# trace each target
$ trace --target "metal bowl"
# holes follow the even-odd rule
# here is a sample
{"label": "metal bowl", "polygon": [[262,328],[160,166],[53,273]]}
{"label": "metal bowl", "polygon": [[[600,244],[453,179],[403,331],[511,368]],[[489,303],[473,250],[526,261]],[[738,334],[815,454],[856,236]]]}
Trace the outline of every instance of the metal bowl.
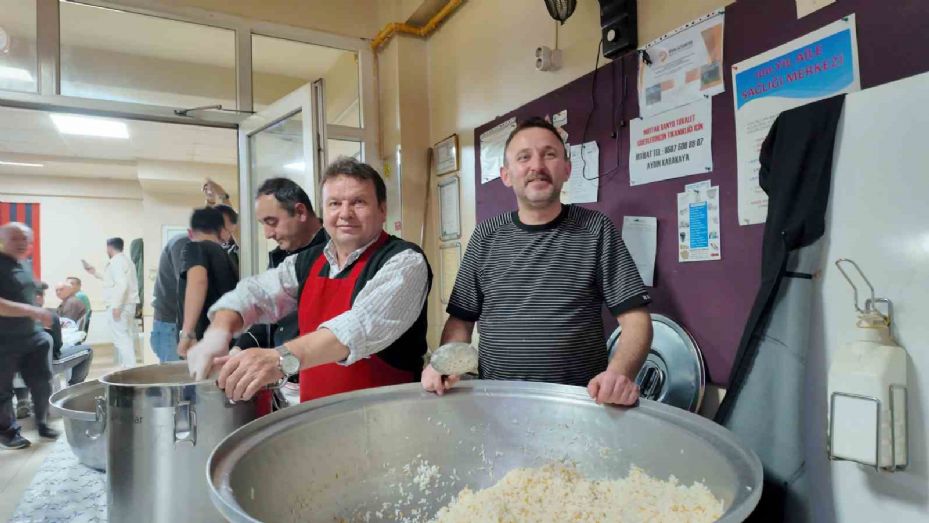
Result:
{"label": "metal bowl", "polygon": [[[100,471],[106,471],[105,393],[106,395],[106,386],[97,380],[92,380],[63,389],[53,394],[49,400],[51,411],[61,416],[63,420],[67,441],[81,464]],[[98,402],[99,397],[104,402]]]}
{"label": "metal bowl", "polygon": [[[442,398],[423,391],[418,383],[347,393],[285,409],[248,424],[224,439],[214,450],[206,466],[211,498],[221,513],[232,522],[285,521],[397,520],[395,509],[409,516],[416,509],[428,519],[465,487],[482,488],[496,483],[507,471],[520,466],[538,466],[560,459],[574,460],[582,472],[594,479],[614,479],[624,476],[632,463],[663,480],[674,474],[684,485],[701,480],[725,505],[724,523],[744,520],[759,501],[762,485],[762,469],[758,457],[725,429],[692,413],[647,400],[631,409],[595,405],[584,388],[540,383],[474,380],[461,383]],[[439,478],[423,489],[412,481],[418,467],[437,465]],[[403,470],[409,464],[412,474]]]}

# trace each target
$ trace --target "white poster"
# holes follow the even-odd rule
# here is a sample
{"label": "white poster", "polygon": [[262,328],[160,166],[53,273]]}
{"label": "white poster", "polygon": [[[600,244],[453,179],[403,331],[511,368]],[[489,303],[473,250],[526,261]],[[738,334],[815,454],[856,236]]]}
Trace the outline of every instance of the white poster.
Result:
{"label": "white poster", "polygon": [[497,179],[500,175],[499,171],[503,164],[506,140],[511,132],[516,128],[516,117],[507,120],[499,124],[493,128],[481,134],[480,141],[481,181],[482,184]]}
{"label": "white poster", "polygon": [[709,180],[686,186],[684,192],[678,194],[677,198],[678,208],[678,227],[679,261],[686,262],[716,260],[721,259],[721,230],[719,220],[719,188],[710,186]]}
{"label": "white poster", "polygon": [[571,174],[562,188],[561,202],[566,204],[577,203],[594,203],[598,201],[599,179],[599,148],[596,141],[591,141],[583,144],[570,146]]}
{"label": "white poster", "polygon": [[657,249],[657,217],[625,216],[622,229],[622,238],[637,268],[645,286],[654,287],[654,272]]}
{"label": "white poster", "polygon": [[646,45],[639,55],[639,76],[637,81],[640,116],[647,117],[708,97],[724,92],[724,86],[722,66],[723,60],[723,36],[724,12],[719,10],[691,22]]}
{"label": "white poster", "polygon": [[633,186],[696,174],[704,174],[713,170],[711,142],[712,128],[711,99],[701,100],[648,119],[634,119],[630,121],[630,138],[629,157],[630,185]]}
{"label": "white poster", "polygon": [[860,89],[854,14],[774,49],[734,65],[732,69],[735,112],[738,176],[738,215],[740,225],[765,223],[768,199],[759,185],[759,154],[761,146],[777,116],[782,112],[817,100]]}

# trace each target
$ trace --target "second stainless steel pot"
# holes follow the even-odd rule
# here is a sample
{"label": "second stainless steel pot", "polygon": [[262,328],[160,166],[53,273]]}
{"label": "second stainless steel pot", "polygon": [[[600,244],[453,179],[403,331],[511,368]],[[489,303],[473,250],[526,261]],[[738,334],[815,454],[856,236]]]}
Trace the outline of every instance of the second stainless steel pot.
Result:
{"label": "second stainless steel pot", "polygon": [[107,483],[109,522],[144,521],[169,523],[223,521],[211,504],[203,472],[209,455],[218,442],[237,428],[256,418],[255,402],[230,403],[212,381],[195,381],[189,377],[186,362],[173,363],[140,367],[111,373],[99,380],[107,386],[106,398],[107,450],[108,466]]}

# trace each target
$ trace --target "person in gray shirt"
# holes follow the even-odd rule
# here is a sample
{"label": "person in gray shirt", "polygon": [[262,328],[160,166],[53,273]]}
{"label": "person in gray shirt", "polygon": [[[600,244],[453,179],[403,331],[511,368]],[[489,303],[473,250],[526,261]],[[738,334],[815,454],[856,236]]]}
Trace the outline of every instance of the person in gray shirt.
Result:
{"label": "person in gray shirt", "polygon": [[160,362],[176,361],[180,359],[177,353],[178,337],[177,325],[178,311],[178,281],[182,265],[182,253],[184,248],[191,240],[185,235],[178,235],[170,238],[161,254],[158,267],[158,274],[155,283],[153,305],[154,312],[153,325],[151,336],[151,345]]}

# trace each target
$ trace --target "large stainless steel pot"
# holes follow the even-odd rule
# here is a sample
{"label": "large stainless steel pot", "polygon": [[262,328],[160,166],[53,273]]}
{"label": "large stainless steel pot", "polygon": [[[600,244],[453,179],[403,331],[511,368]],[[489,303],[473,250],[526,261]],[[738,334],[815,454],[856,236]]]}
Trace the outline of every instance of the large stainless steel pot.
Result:
{"label": "large stainless steel pot", "polygon": [[61,416],[63,420],[67,441],[80,463],[97,470],[106,471],[105,392],[105,386],[95,379],[63,389],[52,395],[49,400],[51,411]]}
{"label": "large stainless steel pot", "polygon": [[195,381],[189,377],[186,362],[177,362],[136,368],[110,373],[99,380],[107,386],[106,403],[108,472],[107,477],[108,513],[110,522],[141,521],[165,523],[223,521],[210,502],[203,471],[209,455],[218,442],[233,431],[256,417],[255,402],[230,403],[212,381]]}
{"label": "large stainless steel pot", "polygon": [[[233,522],[336,521],[397,520],[395,509],[409,516],[416,509],[428,519],[465,486],[481,488],[494,484],[510,469],[521,466],[535,466],[565,458],[575,461],[583,473],[598,479],[621,478],[633,463],[662,480],[673,474],[684,484],[702,480],[725,505],[724,523],[744,520],[759,501],[762,485],[762,469],[758,457],[724,428],[687,411],[646,400],[633,409],[595,405],[584,388],[527,382],[467,381],[440,398],[424,392],[418,384],[371,389],[313,401],[272,414],[243,427],[225,439],[213,452],[206,470],[213,501],[226,518]],[[437,465],[439,475],[423,489],[413,481],[419,467]],[[403,470],[409,464],[412,474]]]}

